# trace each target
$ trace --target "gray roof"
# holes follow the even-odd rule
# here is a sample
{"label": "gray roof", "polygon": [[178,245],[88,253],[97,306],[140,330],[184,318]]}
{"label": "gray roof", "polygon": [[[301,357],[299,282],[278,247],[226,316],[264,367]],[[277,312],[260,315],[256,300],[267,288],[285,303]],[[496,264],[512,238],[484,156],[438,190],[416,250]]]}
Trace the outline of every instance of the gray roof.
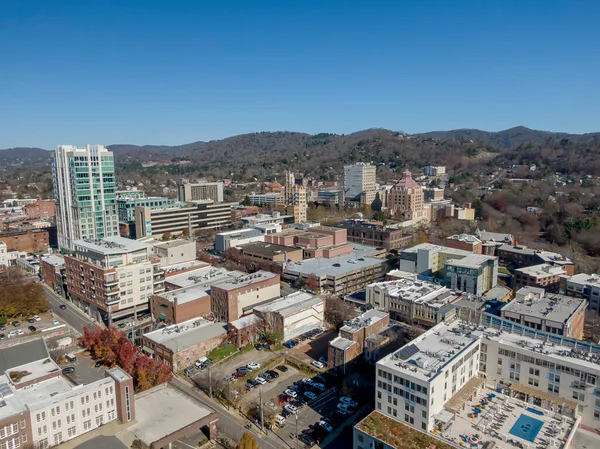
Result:
{"label": "gray roof", "polygon": [[127,446],[120,440],[115,436],[98,435],[76,446],[75,449],[127,449]]}
{"label": "gray roof", "polygon": [[193,347],[220,335],[226,336],[227,330],[227,324],[220,322],[211,322],[198,317],[179,324],[173,325],[145,334],[144,337],[171,350],[173,353],[177,353],[188,348]]}
{"label": "gray roof", "polygon": [[[577,298],[556,294],[552,294],[536,291],[529,288],[523,288],[517,291],[517,298],[502,308],[502,314],[516,314],[559,323],[567,323],[577,310],[585,306],[586,300],[582,298]],[[529,293],[534,293],[530,296],[525,296]]]}
{"label": "gray roof", "polygon": [[144,249],[148,251],[151,245],[138,241],[125,238],[118,236],[112,236],[108,237],[105,237],[101,239],[79,240],[75,240],[73,243],[75,247],[83,248],[103,255],[112,254],[121,254],[140,250]]}
{"label": "gray roof", "polygon": [[30,341],[5,348],[0,351],[0,373],[5,373],[7,370],[36,361],[48,358],[48,353],[44,342],[42,338],[38,338]]}
{"label": "gray roof", "polygon": [[271,312],[278,313],[283,316],[287,316],[309,308],[323,302],[323,298],[306,292],[298,291],[271,301],[264,305],[254,307],[254,310],[265,313],[266,312]]}
{"label": "gray roof", "polygon": [[346,350],[352,346],[355,342],[351,340],[341,337],[336,337],[335,339],[331,340],[329,344],[333,347],[334,347],[341,350]]}

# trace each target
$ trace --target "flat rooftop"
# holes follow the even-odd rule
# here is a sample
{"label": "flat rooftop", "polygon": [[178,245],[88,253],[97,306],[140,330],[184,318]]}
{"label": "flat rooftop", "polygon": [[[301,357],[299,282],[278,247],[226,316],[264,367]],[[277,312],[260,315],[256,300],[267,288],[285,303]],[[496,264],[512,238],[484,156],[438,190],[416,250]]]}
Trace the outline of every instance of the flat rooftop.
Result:
{"label": "flat rooftop", "polygon": [[282,316],[286,316],[305,310],[323,302],[323,297],[306,292],[298,291],[271,301],[265,305],[254,307],[255,310],[261,312],[273,312],[281,314]]}
{"label": "flat rooftop", "polygon": [[483,241],[508,242],[512,242],[512,236],[511,234],[492,232],[476,229],[475,235]]}
{"label": "flat rooftop", "polygon": [[383,442],[391,448],[402,449],[424,449],[433,446],[437,449],[453,449],[456,447],[443,442],[432,435],[422,432],[399,421],[392,418],[388,417],[377,411],[373,411],[366,417],[356,425],[357,429]]}
{"label": "flat rooftop", "polygon": [[193,261],[188,261],[170,265],[161,266],[161,269],[165,271],[165,274],[167,278],[167,282],[179,272],[183,272],[188,273],[194,270],[204,268],[208,268],[211,266],[209,264],[198,260],[191,260]]}
{"label": "flat rooftop", "polygon": [[439,308],[457,299],[460,295],[452,292],[446,287],[430,282],[413,279],[402,278],[397,280],[369,284],[368,288],[374,288],[385,291],[385,295],[394,298],[396,298],[420,304],[426,304],[434,308]]}
{"label": "flat rooftop", "polygon": [[480,239],[473,235],[467,234],[456,234],[446,238],[446,240],[461,241],[459,242],[474,244],[480,244],[482,243]]}
{"label": "flat rooftop", "polygon": [[502,313],[509,317],[515,317],[522,315],[559,323],[567,323],[574,313],[586,304],[586,300],[581,298],[568,297],[563,295],[546,293],[541,296],[533,295],[529,296],[524,299],[518,295],[522,289],[517,292],[517,298],[505,305],[502,309]]}
{"label": "flat rooftop", "polygon": [[331,224],[331,227],[357,229],[374,230],[386,232],[402,232],[396,228],[387,227],[377,222],[369,220],[345,220],[343,221]]}
{"label": "flat rooftop", "polygon": [[171,276],[166,276],[165,282],[175,287],[183,288],[188,287],[196,287],[200,289],[210,290],[210,286],[214,283],[228,278],[229,277],[238,277],[244,275],[245,273],[238,271],[229,271],[224,268],[220,268],[208,266],[205,266],[200,268]]}
{"label": "flat rooftop", "polygon": [[53,254],[43,258],[42,257],[42,261],[52,266],[57,266],[64,265],[65,263],[64,259],[62,256],[56,255]]}
{"label": "flat rooftop", "polygon": [[373,257],[372,255],[379,253],[375,248],[362,245],[352,244],[354,251],[349,254],[329,259],[322,258],[316,259],[308,259],[298,262],[286,264],[285,273],[298,274],[306,277],[310,274],[314,274],[318,276],[338,276],[347,272],[369,268],[386,263],[385,259]]}
{"label": "flat rooftop", "polygon": [[566,276],[567,280],[572,282],[589,285],[591,286],[600,287],[600,274],[589,274],[581,273],[571,276]]}
{"label": "flat rooftop", "polygon": [[209,410],[174,388],[167,385],[163,388],[155,389],[136,395],[136,419],[137,423],[130,427],[127,431],[139,438],[148,446],[157,441],[208,416],[213,412]]}
{"label": "flat rooftop", "polygon": [[117,236],[113,236],[109,237],[105,237],[100,239],[86,240],[76,240],[73,242],[74,246],[102,254],[119,254],[141,250],[147,250],[152,246],[142,242]]}
{"label": "flat rooftop", "polygon": [[432,252],[441,252],[445,254],[451,254],[464,257],[473,254],[472,252],[444,246],[427,243],[422,243],[406,249],[400,253],[416,253],[420,250],[426,250]]}
{"label": "flat rooftop", "polygon": [[173,354],[194,346],[200,343],[221,335],[225,336],[227,332],[227,324],[220,322],[213,322],[199,318],[195,318],[182,323],[173,325],[145,334],[144,337],[171,350]]}
{"label": "flat rooftop", "polygon": [[332,340],[331,340],[329,344],[334,347],[341,350],[346,350],[350,348],[355,342],[351,340],[341,337],[338,336]]}
{"label": "flat rooftop", "polygon": [[238,247],[243,252],[250,252],[254,254],[257,254],[268,257],[273,257],[291,251],[297,251],[301,250],[300,248],[280,245],[271,243],[263,242],[253,242],[242,245]]}
{"label": "flat rooftop", "polygon": [[445,262],[447,265],[459,267],[463,267],[475,269],[479,268],[483,265],[490,261],[497,260],[497,258],[493,256],[489,256],[470,253],[470,254],[460,259],[450,259]]}
{"label": "flat rooftop", "polygon": [[544,263],[542,264],[516,269],[515,272],[520,272],[532,277],[540,278],[565,274],[565,271],[563,267],[559,265],[552,265]]}
{"label": "flat rooftop", "polygon": [[384,312],[376,309],[372,309],[345,323],[345,325],[341,327],[340,331],[349,332],[353,333],[357,331],[362,328],[368,327],[381,320],[389,316],[388,312]]}
{"label": "flat rooftop", "polygon": [[565,263],[573,263],[570,259],[565,256],[561,254],[543,250],[540,250],[521,245],[514,245],[504,244],[498,248],[499,250],[521,254],[526,255],[536,255],[546,262]]}
{"label": "flat rooftop", "polygon": [[255,283],[273,279],[277,277],[278,275],[274,273],[262,270],[251,274],[243,274],[239,276],[235,277],[229,276],[223,280],[211,285],[228,291],[246,287]]}
{"label": "flat rooftop", "polygon": [[165,242],[160,242],[153,244],[154,247],[169,248],[176,248],[180,246],[185,246],[195,242],[189,240],[181,239],[176,239],[178,240],[173,240]]}
{"label": "flat rooftop", "polygon": [[6,371],[6,375],[11,379],[11,383],[16,386],[40,378],[49,374],[55,373],[61,370],[59,366],[50,358],[46,358],[22,365]]}

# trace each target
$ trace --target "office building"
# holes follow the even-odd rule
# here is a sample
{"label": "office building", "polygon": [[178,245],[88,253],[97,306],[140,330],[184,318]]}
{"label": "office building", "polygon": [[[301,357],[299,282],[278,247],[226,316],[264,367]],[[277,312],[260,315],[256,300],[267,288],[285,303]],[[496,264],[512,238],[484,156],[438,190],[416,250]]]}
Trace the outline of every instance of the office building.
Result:
{"label": "office building", "polygon": [[469,251],[475,254],[482,254],[482,249],[483,245],[482,241],[473,235],[465,234],[455,234],[445,239],[445,246],[462,250]]}
{"label": "office building", "polygon": [[365,220],[356,220],[348,219],[341,222],[331,224],[332,227],[337,227],[346,229],[347,233],[347,237],[349,241],[371,246],[384,248],[388,251],[405,247],[411,243],[413,239],[411,235],[407,235],[400,229],[385,227],[382,223]]}
{"label": "office building", "polygon": [[191,235],[200,230],[209,230],[214,229],[219,230],[231,226],[231,203],[219,203],[205,202],[178,208],[153,210],[148,207],[135,207],[135,227],[137,240],[144,237],[162,238],[166,232],[173,236],[189,233]]}
{"label": "office building", "polygon": [[178,185],[178,195],[179,201],[186,202],[205,201],[210,200],[216,203],[223,202],[224,198],[223,182],[192,182],[188,183],[183,183]]}
{"label": "office building", "polygon": [[41,266],[40,271],[43,281],[56,293],[61,297],[65,297],[67,288],[66,271],[64,257],[56,254],[53,254],[41,259]]}
{"label": "office building", "polygon": [[501,317],[509,321],[518,323],[525,326],[545,332],[577,339],[583,338],[585,311],[587,304],[586,299],[570,297],[558,294],[546,293],[543,288],[533,287],[522,287],[516,293],[515,299],[504,306],[501,310]]}
{"label": "office building", "polygon": [[498,265],[498,258],[493,256],[486,256],[472,253],[467,256],[460,258],[445,260],[444,276],[446,285],[453,290],[472,293],[477,295],[481,295],[493,288],[497,285]]}
{"label": "office building", "polygon": [[444,273],[445,261],[449,259],[456,259],[465,257],[473,253],[464,250],[427,243],[422,243],[406,249],[401,252],[399,256],[399,270],[406,272],[426,276],[434,276],[440,278],[444,278]]}
{"label": "office building", "polygon": [[138,188],[129,188],[131,189],[124,190],[120,190],[116,191],[116,198],[119,199],[131,199],[142,198],[146,197],[145,192],[137,189]]}
{"label": "office building", "polygon": [[164,290],[164,271],[160,267],[160,259],[151,256],[151,246],[145,243],[116,236],[100,239],[72,241],[73,249],[70,255],[64,257],[65,263],[68,295],[70,300],[86,313],[97,320],[102,320],[110,325],[114,319],[147,312],[149,308],[149,299],[154,293]]}
{"label": "office building", "polygon": [[362,205],[370,205],[375,198],[376,188],[376,167],[366,163],[358,163],[353,165],[344,166],[344,194],[346,201],[356,202]]}
{"label": "office building", "polygon": [[42,218],[49,219],[53,221],[56,216],[56,204],[54,200],[38,200],[33,203],[24,205],[23,210],[24,214],[29,218]]}
{"label": "office building", "polygon": [[274,262],[282,264],[288,262],[298,262],[303,260],[303,252],[302,248],[291,247],[264,242],[258,242],[258,241],[238,246],[239,250],[244,257],[250,260]]}
{"label": "office building", "polygon": [[436,176],[440,176],[446,174],[446,167],[444,166],[434,166],[430,165],[424,167],[424,172],[425,176],[431,176],[435,177]]}
{"label": "office building", "polygon": [[319,226],[311,226],[305,231],[297,229],[288,229],[282,232],[265,236],[265,242],[290,247],[302,249],[302,257],[305,259],[318,258],[331,258],[352,253],[354,250],[353,246],[347,242],[346,235],[346,230],[333,227]]}
{"label": "office building", "polygon": [[333,189],[319,190],[317,192],[317,197],[316,201],[320,203],[320,204],[337,205],[343,202],[342,200],[343,196],[343,191],[337,188]]}
{"label": "office building", "polygon": [[280,193],[271,193],[259,194],[252,192],[248,197],[251,204],[256,205],[263,205],[275,207],[278,206],[285,206],[285,196]]}
{"label": "office building", "polygon": [[160,266],[166,270],[171,266],[182,264],[188,262],[196,261],[197,247],[196,242],[192,240],[178,239],[165,242],[149,242],[153,248],[154,255],[160,259]]}
{"label": "office building", "polygon": [[560,276],[559,287],[559,292],[562,294],[578,298],[584,298],[588,300],[590,310],[600,314],[600,275],[596,274],[589,274],[582,273],[571,276],[563,275]]}
{"label": "office building", "polygon": [[574,263],[568,258],[558,253],[530,248],[522,245],[515,246],[506,244],[497,248],[497,255],[500,259],[500,264],[512,270],[544,264],[550,264],[556,266],[562,266],[567,275],[573,275],[575,270]]}
{"label": "office building", "polygon": [[[108,369],[95,379],[78,384],[64,376],[60,367],[50,358],[43,339],[39,338],[3,349],[0,367],[0,384],[2,399],[0,409],[0,440],[2,448],[33,447],[43,449],[68,441],[116,420],[125,423],[135,420],[135,408],[133,379],[119,367]],[[83,380],[77,377],[78,383]]]}
{"label": "office building", "polygon": [[410,171],[406,170],[402,175],[402,177],[389,192],[387,204],[392,214],[399,214],[408,220],[416,222],[426,219],[426,214],[424,208],[424,192],[420,185],[413,179]]}
{"label": "office building", "polygon": [[366,339],[372,335],[377,333],[390,325],[390,314],[379,310],[369,310],[348,322],[340,328],[338,336],[329,342],[328,349],[327,366],[329,370],[334,370],[343,375],[350,369],[349,365],[363,355]]}
{"label": "office building", "polygon": [[447,319],[454,313],[454,309],[451,305],[460,298],[461,294],[452,291],[446,287],[429,282],[406,278],[389,281],[369,284],[366,288],[366,303],[371,305],[375,309],[382,310],[390,313],[390,317],[395,320],[427,329]]}
{"label": "office building", "polygon": [[289,202],[286,207],[286,211],[287,215],[292,215],[294,218],[294,223],[304,223],[307,219],[307,210],[306,189],[302,186],[294,186]]}
{"label": "office building", "polygon": [[52,163],[54,190],[57,209],[58,244],[60,248],[72,249],[73,241],[83,239],[96,239],[117,236],[119,231],[115,189],[115,177],[113,153],[100,145],[87,145],[83,148],[78,148],[74,146],[65,145],[58,147],[53,155]]}
{"label": "office building", "polygon": [[38,253],[46,253],[50,245],[50,238],[49,231],[45,229],[27,229],[29,230],[14,231],[0,232],[0,242],[5,243],[8,251],[14,251],[23,252],[31,254]]}
{"label": "office building", "polygon": [[516,290],[526,286],[539,287],[549,292],[557,293],[559,290],[561,277],[568,274],[563,265],[556,265],[545,263],[541,264],[517,269],[514,272],[514,286]]}
{"label": "office building", "polygon": [[133,197],[117,198],[117,206],[120,222],[135,222],[135,207],[147,207],[153,210],[169,209],[181,207],[185,207],[186,203],[178,201],[172,198],[162,197],[147,197],[144,196],[140,197]]}
{"label": "office building", "polygon": [[295,177],[294,172],[286,170],[284,176],[285,176],[284,195],[284,200],[286,205],[292,203],[294,194],[294,189],[296,188]]}

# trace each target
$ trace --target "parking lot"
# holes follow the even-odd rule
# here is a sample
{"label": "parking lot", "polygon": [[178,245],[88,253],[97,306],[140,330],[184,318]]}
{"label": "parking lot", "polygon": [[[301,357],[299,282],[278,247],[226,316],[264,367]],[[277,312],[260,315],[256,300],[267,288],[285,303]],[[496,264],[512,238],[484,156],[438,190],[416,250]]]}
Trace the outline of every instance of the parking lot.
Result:
{"label": "parking lot", "polygon": [[293,355],[305,362],[309,364],[313,361],[318,361],[327,358],[328,352],[328,345],[330,341],[337,337],[337,332],[330,330],[325,330],[324,332],[313,338],[307,339],[291,349]]}
{"label": "parking lot", "polygon": [[[8,322],[4,325],[0,325],[0,340],[10,339],[22,337],[27,337],[40,332],[44,329],[51,328],[64,323],[49,313],[43,313],[38,316],[27,318],[8,319]],[[14,322],[18,322],[17,326],[13,325]]]}
{"label": "parking lot", "polygon": [[81,385],[92,383],[105,377],[104,374],[106,367],[102,366],[95,367],[96,362],[87,352],[83,351],[79,352],[73,351],[69,351],[76,354],[77,360],[74,362],[70,362],[65,359],[61,359],[60,367],[63,369],[67,367],[72,367],[76,370],[71,373],[65,373],[65,376],[69,378],[74,384]]}

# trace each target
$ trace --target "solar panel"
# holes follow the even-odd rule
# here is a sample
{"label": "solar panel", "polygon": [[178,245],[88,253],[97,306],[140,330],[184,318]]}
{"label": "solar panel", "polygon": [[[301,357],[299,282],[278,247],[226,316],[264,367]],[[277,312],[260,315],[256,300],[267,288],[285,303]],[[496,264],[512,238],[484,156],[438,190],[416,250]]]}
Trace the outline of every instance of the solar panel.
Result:
{"label": "solar panel", "polygon": [[396,354],[397,358],[404,360],[408,359],[420,351],[419,350],[414,344],[411,344],[407,346],[400,349]]}

